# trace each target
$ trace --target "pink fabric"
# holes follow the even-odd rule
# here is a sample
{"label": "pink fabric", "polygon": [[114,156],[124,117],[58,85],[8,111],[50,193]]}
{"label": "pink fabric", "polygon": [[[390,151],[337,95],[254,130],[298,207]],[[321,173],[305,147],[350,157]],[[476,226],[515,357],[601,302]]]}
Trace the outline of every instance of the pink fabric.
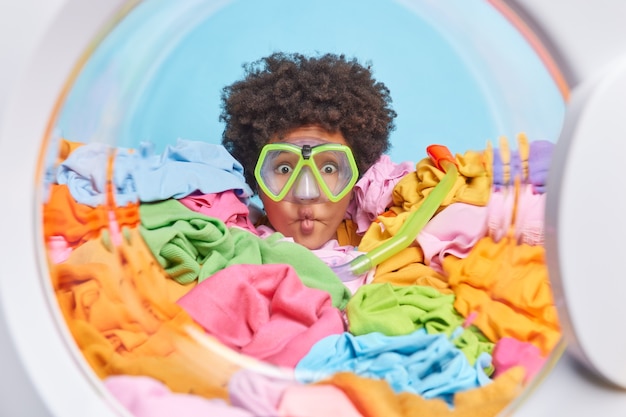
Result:
{"label": "pink fabric", "polygon": [[418,235],[417,240],[424,253],[424,263],[439,273],[443,273],[443,261],[445,256],[453,255],[459,258],[464,258],[481,238],[487,234],[487,221],[488,211],[487,207],[477,206],[458,202],[449,205],[431,219]]}
{"label": "pink fabric", "polygon": [[326,417],[330,416],[353,417],[363,417],[343,391],[336,387],[329,385],[300,385],[290,387],[286,389],[278,409],[280,417]]}
{"label": "pink fabric", "polygon": [[247,206],[239,199],[234,190],[227,190],[221,193],[205,194],[194,193],[178,200],[182,203],[182,204],[193,211],[198,212],[207,216],[217,218],[223,221],[229,227],[236,226],[250,231],[256,234],[256,229],[249,219],[249,211]]}
{"label": "pink fabric", "polygon": [[526,369],[525,382],[530,382],[542,368],[546,361],[538,347],[528,342],[523,342],[513,338],[508,337],[504,337],[496,342],[492,355],[493,364],[495,369],[494,377],[504,373],[509,369],[516,366],[521,366]]}
{"label": "pink fabric", "polygon": [[196,395],[171,392],[166,385],[152,378],[144,376],[134,376],[120,375],[107,377],[103,382],[105,386],[112,395],[125,408],[136,417],[169,417],[174,416],[197,417],[215,416],[226,417],[251,417],[256,416],[248,411],[233,407],[221,399],[207,399]]}
{"label": "pink fabric", "polygon": [[499,242],[508,232],[512,223],[513,210],[515,201],[514,202],[515,197],[512,189],[508,187],[504,187],[499,190],[492,192],[488,204],[488,217],[487,222],[488,230],[488,234],[495,242]]}
{"label": "pink fabric", "polygon": [[544,221],[545,212],[546,194],[534,192],[534,188],[531,184],[521,187],[515,221],[515,235],[518,242],[534,246],[543,246],[545,242],[545,219]]}
{"label": "pink fabric", "polygon": [[50,236],[47,241],[47,252],[51,262],[56,264],[61,263],[67,260],[72,252],[72,249],[67,241],[64,236]]}
{"label": "pink fabric", "polygon": [[394,163],[388,155],[382,155],[377,162],[364,173],[363,177],[359,179],[354,188],[354,196],[346,213],[346,217],[351,219],[357,226],[357,233],[361,234],[365,233],[372,222],[391,205],[393,189],[400,179],[410,172],[414,172],[416,165],[412,162],[403,162],[398,164]]}
{"label": "pink fabric", "polygon": [[[337,240],[333,239],[328,242],[320,248],[312,251],[315,254],[325,263],[332,268],[340,266],[348,263],[363,253],[359,251],[354,247],[349,245],[344,246],[340,246]],[[345,276],[339,276],[343,283],[351,292],[353,294],[357,291],[359,287],[373,281],[375,269],[373,269],[357,277],[351,275]]]}
{"label": "pink fabric", "polygon": [[261,374],[250,369],[243,369],[233,374],[228,384],[229,397],[230,401],[233,406],[247,410],[256,416],[278,416],[278,406],[286,388],[290,386],[300,384],[294,379],[290,379],[286,378],[282,379]]}
{"label": "pink fabric", "polygon": [[316,342],[329,335],[343,333],[344,327],[341,311],[333,307],[329,293],[321,290],[305,287],[291,266],[283,264],[250,265],[242,264],[229,266],[200,283],[177,302],[208,332],[228,346],[241,353],[281,366],[294,367]]}
{"label": "pink fabric", "polygon": [[[505,236],[512,227],[515,240],[520,243],[536,246],[543,245],[545,241],[545,210],[546,194],[536,193],[532,184],[520,185],[519,195],[515,196],[515,191],[513,186],[504,187],[492,193],[488,205],[488,234],[496,243]],[[515,218],[512,217],[515,210]]]}

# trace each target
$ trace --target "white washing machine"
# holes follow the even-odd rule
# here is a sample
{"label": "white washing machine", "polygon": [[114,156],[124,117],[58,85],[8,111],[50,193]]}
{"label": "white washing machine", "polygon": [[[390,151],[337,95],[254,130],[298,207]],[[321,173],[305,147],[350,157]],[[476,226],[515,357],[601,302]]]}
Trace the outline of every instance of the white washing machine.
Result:
{"label": "white washing machine", "polygon": [[[455,119],[461,127],[443,132],[447,137],[471,148],[469,140],[531,129],[530,135],[554,138],[557,147],[551,167],[546,215],[548,263],[568,347],[542,382],[524,394],[524,401],[505,413],[517,416],[624,416],[626,410],[626,334],[620,331],[626,282],[619,271],[626,226],[623,216],[626,200],[619,184],[620,156],[626,152],[626,30],[623,26],[626,3],[617,1],[586,2],[529,0],[448,2],[398,0],[388,2],[399,10],[431,22],[442,38],[455,40],[453,49],[467,64],[460,69],[481,80],[477,105],[486,107],[485,121],[460,109]],[[132,124],[120,115],[141,107],[132,95],[130,107],[105,107],[125,95],[124,87],[91,101],[86,100],[98,70],[96,49],[141,2],[60,0],[44,2],[0,2],[0,171],[5,189],[0,219],[2,237],[0,291],[0,416],[109,416],[125,414],[83,362],[54,306],[38,238],[42,224],[36,208],[45,139],[58,126],[71,137],[116,138],[117,144],[125,144],[139,134],[157,138],[156,133],[138,128],[156,120]],[[242,1],[189,1],[176,4],[153,0],[174,24],[169,28],[158,27],[158,12],[146,13],[144,32],[154,34],[145,44],[128,45],[141,38],[130,38],[123,59],[139,51],[135,71],[150,71],[166,64],[153,59],[174,43],[172,35],[187,34],[218,13],[239,13],[236,29],[244,31],[246,19],[259,18],[255,13],[242,14]],[[255,48],[237,54],[211,49],[220,46],[237,50],[232,25],[210,35],[216,40],[207,53],[225,68],[216,84],[232,81],[234,66],[259,56]],[[404,30],[400,18],[387,24],[386,33],[371,32],[373,37],[397,44],[405,52],[403,66],[417,65],[408,58],[425,58],[420,49],[411,49],[405,38],[391,29]],[[217,129],[213,119],[190,121],[194,114],[178,119],[173,130],[186,128],[182,135],[196,135],[203,129]],[[529,52],[546,71],[541,78],[523,78],[529,60],[513,58]],[[498,68],[496,62],[475,59],[489,55],[488,48],[508,56],[518,70]],[[417,129],[409,119],[398,119],[397,150],[402,153],[403,138]],[[344,25],[363,25],[368,16],[363,10],[380,7],[380,2],[365,2],[352,15],[357,23],[345,21]],[[444,93],[432,100],[432,118],[450,105],[450,97]],[[313,37],[334,36],[328,26],[312,24],[307,31]],[[497,25],[508,20],[518,32],[516,37],[507,37]],[[441,125],[423,125],[424,140],[439,134]],[[394,74],[394,64],[379,70],[402,85],[402,75]],[[102,114],[107,109],[114,117],[89,123],[87,115]],[[408,94],[393,99],[399,107],[415,105]],[[491,27],[479,25],[494,12],[500,16]],[[371,45],[349,44],[350,52],[368,51]],[[516,110],[499,115],[488,110],[508,106]],[[91,104],[79,117],[71,107]],[[472,89],[459,83],[453,87],[472,95]],[[277,6],[281,1],[267,1],[259,4]],[[381,41],[380,50],[393,51]],[[382,54],[375,65],[388,57]],[[475,121],[464,125],[465,117]],[[542,96],[545,102],[531,101]]]}

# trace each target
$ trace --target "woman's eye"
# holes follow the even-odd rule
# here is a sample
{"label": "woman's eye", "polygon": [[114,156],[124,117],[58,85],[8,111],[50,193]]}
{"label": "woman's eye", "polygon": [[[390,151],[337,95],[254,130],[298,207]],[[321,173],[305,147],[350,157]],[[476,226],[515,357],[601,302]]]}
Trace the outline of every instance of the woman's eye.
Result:
{"label": "woman's eye", "polygon": [[286,164],[280,164],[275,168],[275,172],[276,172],[279,174],[288,174],[292,172],[292,168],[290,165]]}
{"label": "woman's eye", "polygon": [[336,170],[338,170],[336,165],[331,163],[326,163],[328,164],[323,165],[321,171],[324,174],[329,174],[327,175],[334,174],[338,171]]}

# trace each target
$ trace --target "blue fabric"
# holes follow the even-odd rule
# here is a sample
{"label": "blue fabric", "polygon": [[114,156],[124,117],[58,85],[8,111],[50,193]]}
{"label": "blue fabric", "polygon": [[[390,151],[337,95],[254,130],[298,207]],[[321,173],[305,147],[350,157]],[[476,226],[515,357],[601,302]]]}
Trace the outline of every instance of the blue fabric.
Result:
{"label": "blue fabric", "polygon": [[167,146],[162,155],[150,155],[142,149],[140,162],[134,175],[137,191],[141,202],[150,202],[159,201],[171,198],[180,199],[197,190],[204,194],[217,193],[232,189],[236,191],[240,197],[248,197],[252,195],[252,191],[245,181],[243,173],[243,167],[223,146],[204,142],[179,139],[175,146]]}
{"label": "blue fabric", "polygon": [[223,146],[204,142],[178,139],[176,145],[167,147],[161,155],[153,154],[151,143],[142,143],[139,149],[113,148],[103,143],[92,143],[77,147],[57,169],[56,179],[59,184],[66,184],[75,200],[80,203],[95,207],[106,203],[106,188],[108,161],[115,152],[113,178],[115,206],[124,206],[132,202],[154,202],[173,198],[177,199],[185,197],[195,191],[199,191],[205,194],[221,192],[234,189],[240,197],[248,197],[252,195],[252,191],[245,181],[242,166]]}
{"label": "blue fabric", "polygon": [[56,173],[56,183],[67,185],[74,199],[79,203],[95,207],[106,203],[106,189],[108,165],[110,157],[114,155],[114,166],[112,179],[114,203],[118,206],[124,206],[132,202],[137,202],[137,195],[132,175],[136,162],[136,156],[131,150],[124,148],[113,148],[105,144],[96,142],[77,147],[59,166]]}
{"label": "blue fabric", "polygon": [[311,383],[330,377],[335,373],[348,371],[363,377],[386,380],[395,392],[408,392],[420,395],[426,398],[441,398],[451,404],[454,393],[486,385],[491,381],[482,369],[491,364],[491,356],[486,353],[480,356],[472,368],[464,354],[450,342],[444,334],[428,335],[424,329],[420,329],[408,335],[396,336],[386,336],[381,333],[373,333],[357,336],[347,333],[326,337],[315,344],[309,352],[297,365],[295,369],[297,379],[304,383]]}

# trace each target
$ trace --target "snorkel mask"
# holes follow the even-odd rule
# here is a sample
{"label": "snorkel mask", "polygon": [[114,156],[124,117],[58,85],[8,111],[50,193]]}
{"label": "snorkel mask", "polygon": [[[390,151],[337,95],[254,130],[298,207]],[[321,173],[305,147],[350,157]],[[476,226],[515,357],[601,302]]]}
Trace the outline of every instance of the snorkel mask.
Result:
{"label": "snorkel mask", "polygon": [[358,179],[358,170],[352,153],[349,147],[342,144],[322,142],[316,139],[308,139],[304,138],[293,143],[271,143],[264,146],[261,152],[254,172],[258,185],[268,197],[274,201],[287,201],[304,204],[308,203],[329,201],[336,202],[340,200],[350,192]]}

